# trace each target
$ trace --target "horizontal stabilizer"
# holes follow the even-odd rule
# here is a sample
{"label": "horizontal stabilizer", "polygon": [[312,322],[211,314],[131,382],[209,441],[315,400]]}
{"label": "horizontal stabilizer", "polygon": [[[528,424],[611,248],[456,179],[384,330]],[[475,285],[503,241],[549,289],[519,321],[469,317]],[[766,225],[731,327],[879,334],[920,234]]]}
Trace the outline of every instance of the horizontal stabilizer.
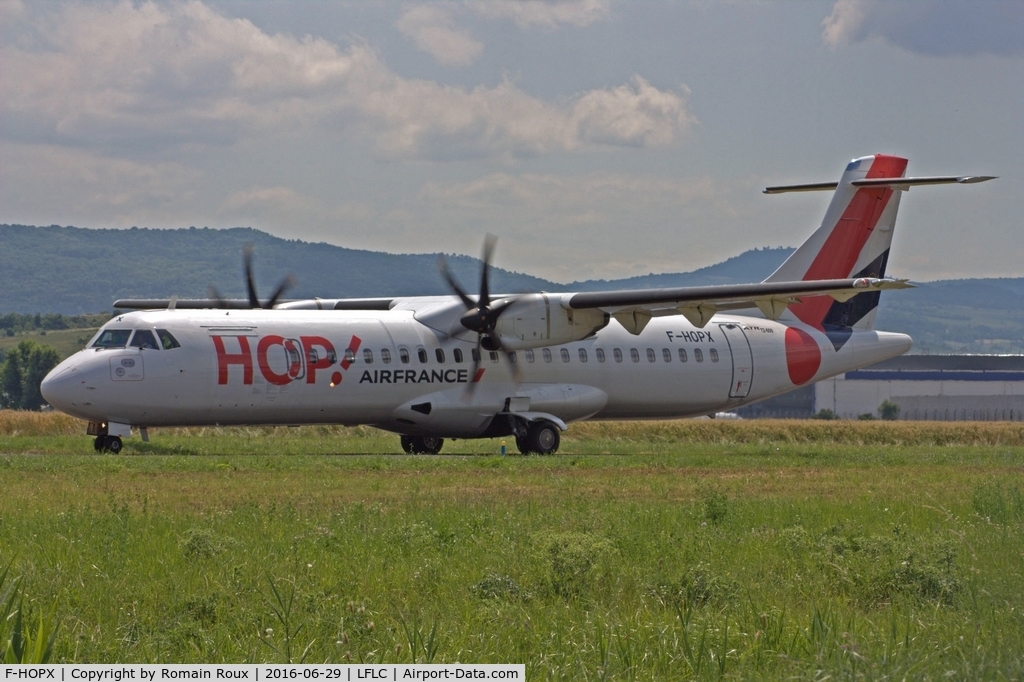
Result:
{"label": "horizontal stabilizer", "polygon": [[[855,180],[849,183],[856,187],[890,187],[897,190],[907,191],[913,186],[935,185],[942,184],[974,184],[994,179],[998,176],[923,176],[921,177],[911,177],[875,178]],[[822,191],[835,190],[838,186],[838,182],[829,182],[767,187],[762,193],[769,194],[778,194],[790,192]]]}

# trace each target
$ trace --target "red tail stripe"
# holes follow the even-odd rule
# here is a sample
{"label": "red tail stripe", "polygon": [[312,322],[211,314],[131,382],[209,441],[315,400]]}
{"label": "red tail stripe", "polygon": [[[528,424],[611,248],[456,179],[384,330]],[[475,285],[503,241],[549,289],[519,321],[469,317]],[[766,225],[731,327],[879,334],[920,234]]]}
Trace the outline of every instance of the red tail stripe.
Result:
{"label": "red tail stripe", "polygon": [[[887,187],[877,188],[862,188],[857,191],[805,274],[802,280],[840,279],[849,277],[863,249],[891,198],[894,190]],[[833,301],[830,297],[814,297],[789,307],[801,321],[819,328]],[[908,161],[904,158],[885,155],[876,155],[865,178],[900,177],[904,174]]]}

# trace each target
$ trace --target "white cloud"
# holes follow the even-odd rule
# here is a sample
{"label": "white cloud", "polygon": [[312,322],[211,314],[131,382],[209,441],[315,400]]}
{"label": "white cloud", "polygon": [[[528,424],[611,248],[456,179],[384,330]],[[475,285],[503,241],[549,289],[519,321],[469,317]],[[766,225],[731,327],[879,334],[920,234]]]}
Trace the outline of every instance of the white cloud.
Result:
{"label": "white cloud", "polygon": [[421,79],[406,79],[389,70],[372,48],[360,43],[344,49],[326,40],[265,33],[247,20],[226,17],[195,0],[182,4],[93,3],[45,6],[45,15],[22,23],[24,39],[10,39],[0,46],[0,134],[5,140],[93,147],[106,154],[138,157],[196,145],[213,146],[308,132],[326,134],[352,129],[369,134],[383,153],[399,157],[508,156],[540,154],[601,146],[663,146],[678,140],[694,120],[686,104],[687,91],[661,91],[637,75],[629,85],[583,93],[560,104],[539,100],[507,80],[494,87],[461,88]]}
{"label": "white cloud", "polygon": [[508,18],[521,28],[536,26],[550,29],[565,24],[582,27],[603,19],[610,13],[610,0],[470,0],[467,4],[476,14],[489,18]]}
{"label": "white cloud", "polygon": [[835,4],[831,14],[822,21],[824,42],[834,48],[852,43],[856,39],[865,19],[866,9],[866,0],[838,0]]}
{"label": "white cloud", "polygon": [[439,5],[408,5],[395,25],[401,33],[413,39],[418,48],[434,57],[439,63],[448,66],[468,66],[482,53],[483,44],[473,38],[467,30],[456,26],[448,9]]}
{"label": "white cloud", "polygon": [[942,56],[984,54],[1010,55],[1024,53],[1024,4],[1018,0],[902,0],[898,2],[880,2],[876,0],[837,0],[830,15],[822,21],[822,41],[834,48],[875,39],[921,54]]}

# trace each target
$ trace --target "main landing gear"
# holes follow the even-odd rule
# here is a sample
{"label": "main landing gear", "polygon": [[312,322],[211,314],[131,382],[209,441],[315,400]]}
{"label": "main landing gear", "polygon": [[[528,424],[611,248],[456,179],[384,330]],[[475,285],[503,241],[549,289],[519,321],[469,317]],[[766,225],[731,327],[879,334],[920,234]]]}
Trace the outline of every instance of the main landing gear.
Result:
{"label": "main landing gear", "polygon": [[94,439],[94,447],[97,452],[109,452],[113,454],[117,454],[121,452],[123,445],[122,439],[118,436],[100,435]]}
{"label": "main landing gear", "polygon": [[528,423],[523,430],[517,430],[516,436],[516,446],[523,455],[533,454],[550,455],[556,453],[560,444],[560,432],[557,426],[549,421],[539,420]]}
{"label": "main landing gear", "polygon": [[426,436],[422,437],[401,435],[401,444],[404,451],[409,454],[438,454],[441,450],[444,442],[443,438]]}

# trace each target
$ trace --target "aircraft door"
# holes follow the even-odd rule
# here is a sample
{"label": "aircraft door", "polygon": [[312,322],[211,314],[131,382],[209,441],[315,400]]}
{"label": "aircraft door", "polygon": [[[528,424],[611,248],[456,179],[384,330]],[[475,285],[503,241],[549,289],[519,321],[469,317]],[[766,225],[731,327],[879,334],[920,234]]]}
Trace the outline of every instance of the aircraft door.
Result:
{"label": "aircraft door", "polygon": [[732,381],[729,394],[729,398],[745,398],[750,391],[753,369],[752,353],[750,345],[744,331],[739,325],[730,323],[723,323],[719,325],[728,343],[732,360]]}

